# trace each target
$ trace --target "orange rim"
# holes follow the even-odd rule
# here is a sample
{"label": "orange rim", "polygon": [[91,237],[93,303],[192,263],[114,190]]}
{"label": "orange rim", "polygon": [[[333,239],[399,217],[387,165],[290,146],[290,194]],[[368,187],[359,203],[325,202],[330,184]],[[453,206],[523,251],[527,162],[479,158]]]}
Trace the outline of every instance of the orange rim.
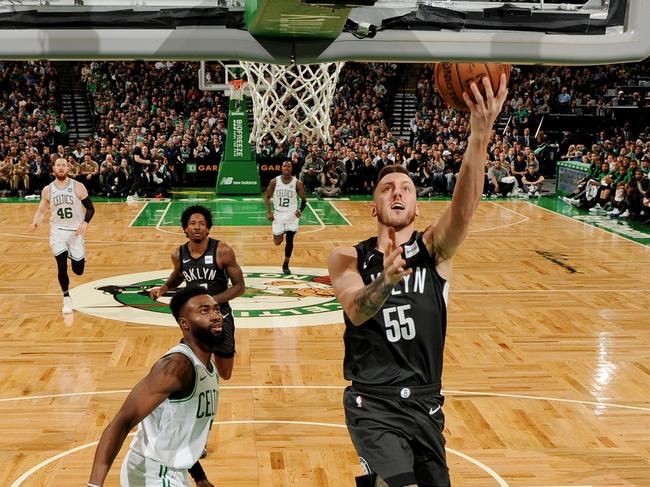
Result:
{"label": "orange rim", "polygon": [[239,80],[232,80],[228,82],[234,90],[241,90],[247,84],[246,80],[237,79]]}

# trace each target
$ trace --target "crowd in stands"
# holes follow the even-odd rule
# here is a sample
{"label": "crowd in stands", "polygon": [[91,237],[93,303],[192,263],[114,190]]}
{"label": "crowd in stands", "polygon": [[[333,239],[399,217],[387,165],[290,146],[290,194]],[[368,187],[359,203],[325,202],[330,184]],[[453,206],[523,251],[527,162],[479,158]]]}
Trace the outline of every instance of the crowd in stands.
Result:
{"label": "crowd in stands", "polygon": [[570,146],[564,159],[589,164],[588,172],[578,183],[573,193],[562,198],[566,203],[588,210],[592,213],[605,213],[610,216],[638,220],[645,224],[650,224],[650,182],[649,178],[650,164],[650,143],[646,140],[627,141],[622,147],[616,147],[602,132],[588,151],[579,146]]}
{"label": "crowd in stands", "polygon": [[[196,183],[187,169],[189,163],[219,164],[225,147],[228,100],[216,91],[199,92],[197,80],[198,62],[91,62],[78,65],[76,74],[92,101],[95,137],[70,144],[66,119],[61,112],[57,73],[51,62],[0,62],[0,190],[15,192],[37,192],[51,179],[49,166],[56,157],[66,157],[72,166],[70,175],[84,182],[92,194],[129,198],[166,196],[173,187]],[[553,171],[548,149],[558,143],[566,152],[562,158],[590,163],[591,172],[570,200],[582,208],[609,211],[610,215],[646,219],[648,163],[650,159],[650,128],[628,123],[610,123],[588,143],[567,144],[570,140],[548,140],[542,118],[551,113],[608,115],[620,106],[647,107],[650,88],[643,90],[639,80],[650,79],[650,61],[635,64],[587,67],[513,67],[508,98],[501,119],[503,127],[493,132],[486,156],[485,195],[489,197],[516,195],[539,197],[544,177]],[[410,137],[394,137],[386,118],[401,72],[395,63],[347,63],[342,70],[331,110],[331,143],[308,140],[299,135],[277,144],[271,136],[263,139],[257,162],[278,164],[287,159],[294,165],[294,174],[302,180],[307,191],[323,196],[372,192],[376,175],[386,164],[401,164],[409,170],[421,196],[452,195],[468,137],[469,115],[446,107],[433,86],[433,65],[421,65],[416,88],[417,110],[410,124]],[[216,81],[222,76],[217,65],[212,75]],[[594,180],[601,186],[593,197]]]}
{"label": "crowd in stands", "polygon": [[64,155],[64,148],[68,143],[68,130],[65,116],[61,114],[59,89],[57,73],[51,62],[8,62],[0,61],[0,190],[24,193],[34,189],[39,189],[49,182],[51,161],[54,154]]}
{"label": "crowd in stands", "polygon": [[219,162],[225,143],[227,109],[220,95],[212,92],[199,93],[196,80],[197,63],[84,63],[76,71],[94,106],[95,137],[69,145],[66,122],[60,108],[56,72],[50,63],[31,62],[27,63],[2,63],[1,112],[3,138],[0,142],[0,189],[6,193],[39,192],[51,179],[50,166],[57,157],[67,158],[71,166],[70,176],[83,182],[91,194],[113,197],[165,197],[173,185],[187,184],[189,178],[184,168],[189,161]]}
{"label": "crowd in stands", "polygon": [[[96,189],[108,196],[151,197],[166,196],[171,187],[190,183],[187,169],[188,162],[218,163],[225,147],[227,108],[220,93],[199,91],[197,81],[198,63],[142,63],[93,63],[82,65],[79,74],[93,100],[97,136],[90,147],[83,147],[99,165]],[[120,165],[124,174],[118,185],[112,185],[118,172],[114,165]],[[107,155],[112,156],[107,163]]]}

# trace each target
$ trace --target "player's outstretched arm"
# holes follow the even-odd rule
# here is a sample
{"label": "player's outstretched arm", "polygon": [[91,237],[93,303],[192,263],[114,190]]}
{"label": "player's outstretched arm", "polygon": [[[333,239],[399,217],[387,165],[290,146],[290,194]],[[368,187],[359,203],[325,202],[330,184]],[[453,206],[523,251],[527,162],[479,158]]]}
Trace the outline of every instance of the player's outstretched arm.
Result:
{"label": "player's outstretched arm", "polygon": [[341,304],[346,314],[355,326],[359,326],[377,313],[385,302],[396,284],[413,271],[409,268],[405,269],[406,262],[402,257],[403,247],[396,245],[394,229],[390,228],[389,233],[390,244],[384,253],[384,269],[372,283],[365,285],[357,267],[357,254],[355,249],[351,247],[341,247],[333,249],[328,260],[329,273],[336,297]]}
{"label": "player's outstretched arm", "polygon": [[41,200],[37,209],[34,215],[33,220],[30,226],[31,230],[36,230],[41,223],[47,211],[49,205],[50,197],[50,188],[48,184],[43,190],[41,196]]}
{"label": "player's outstretched arm", "polygon": [[501,110],[507,94],[505,74],[502,74],[498,91],[495,95],[488,77],[482,78],[486,93],[485,99],[480,93],[476,84],[472,82],[471,89],[476,102],[475,104],[467,93],[463,93],[463,97],[470,110],[470,136],[455,188],[451,204],[443,213],[437,223],[427,228],[424,233],[423,238],[430,252],[436,256],[438,265],[451,259],[467,234],[470,222],[480,201],[483,189],[485,156],[493,124]]}
{"label": "player's outstretched arm", "polygon": [[267,218],[271,221],[275,220],[274,219],[272,204],[272,198],[276,185],[276,180],[274,177],[269,184],[265,193],[264,199],[265,205],[267,209]]}
{"label": "player's outstretched arm", "polygon": [[173,266],[173,270],[167,280],[162,286],[153,288],[149,290],[150,297],[155,300],[167,293],[170,289],[175,289],[184,281],[184,277],[181,271],[180,264],[180,251],[177,246],[172,252],[171,257]]}
{"label": "player's outstretched arm", "polygon": [[194,368],[190,361],[182,354],[173,354],[159,360],[153,367],[147,376],[138,383],[133,389],[114,418],[104,431],[97,446],[90,476],[88,483],[97,486],[102,486],[109,471],[130,430],[148,415],[172,393],[191,391],[194,383]]}

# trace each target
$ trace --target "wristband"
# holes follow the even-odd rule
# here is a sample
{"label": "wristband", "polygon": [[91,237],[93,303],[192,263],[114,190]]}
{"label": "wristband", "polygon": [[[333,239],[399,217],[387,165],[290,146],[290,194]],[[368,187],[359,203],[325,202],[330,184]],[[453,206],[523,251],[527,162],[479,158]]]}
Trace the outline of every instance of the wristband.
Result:
{"label": "wristband", "polygon": [[304,211],[307,205],[307,200],[305,199],[303,200],[301,200],[301,204],[300,209],[301,212],[305,212]]}
{"label": "wristband", "polygon": [[[199,461],[197,461],[188,471],[195,482],[201,481],[202,480],[207,479],[207,477]],[[98,487],[100,486],[95,486]]]}

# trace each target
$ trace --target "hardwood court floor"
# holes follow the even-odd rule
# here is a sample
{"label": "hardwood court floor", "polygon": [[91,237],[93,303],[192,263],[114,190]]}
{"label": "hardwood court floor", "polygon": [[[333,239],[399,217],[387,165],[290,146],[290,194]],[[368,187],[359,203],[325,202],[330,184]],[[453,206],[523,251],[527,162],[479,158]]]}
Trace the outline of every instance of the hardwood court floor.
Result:
{"label": "hardwood court floor", "polygon": [[[650,486],[650,249],[521,201],[481,202],[468,238],[455,260],[455,273],[452,280],[444,378],[449,459],[454,486]],[[180,336],[176,329],[101,318],[77,310],[68,322],[60,314],[61,300],[45,228],[32,235],[27,227],[37,206],[31,204],[1,204],[0,309],[0,486],[83,486],[87,480],[96,441],[130,389]],[[345,429],[342,408],[342,324],[312,326],[307,314],[296,328],[237,328],[238,354],[232,379],[222,384],[218,415],[204,466],[214,484],[225,487],[348,487],[361,470]],[[83,277],[71,277],[72,286],[115,276],[170,268],[169,253],[184,238],[178,228],[129,227],[143,204],[99,203],[87,236],[88,267]],[[293,267],[326,268],[326,256],[333,245],[351,244],[375,232],[367,202],[336,201],[335,206],[353,226],[310,226],[297,236]],[[242,266],[281,265],[283,248],[273,247],[268,227],[214,227],[213,233],[233,246]],[[424,202],[419,228],[436,217],[448,202]],[[105,486],[116,486],[124,446]]]}

